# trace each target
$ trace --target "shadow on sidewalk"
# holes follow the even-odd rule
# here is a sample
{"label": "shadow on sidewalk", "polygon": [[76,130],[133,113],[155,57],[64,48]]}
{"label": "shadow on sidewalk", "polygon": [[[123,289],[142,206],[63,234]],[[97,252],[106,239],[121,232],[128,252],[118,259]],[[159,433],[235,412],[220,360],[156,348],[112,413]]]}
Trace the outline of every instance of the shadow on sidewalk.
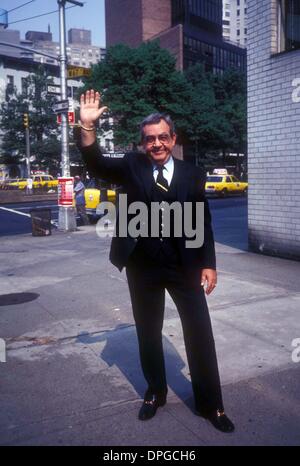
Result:
{"label": "shadow on sidewalk", "polygon": [[[98,356],[110,366],[115,365],[121,372],[141,398],[143,399],[147,386],[140,365],[138,344],[134,325],[120,324],[113,329],[99,334],[93,334],[82,332],[78,336],[76,341],[86,345],[100,343],[105,341],[106,345]],[[168,385],[181,400],[193,411],[192,399],[192,386],[190,382],[181,371],[186,365],[170,340],[163,336],[163,343],[166,367]]]}

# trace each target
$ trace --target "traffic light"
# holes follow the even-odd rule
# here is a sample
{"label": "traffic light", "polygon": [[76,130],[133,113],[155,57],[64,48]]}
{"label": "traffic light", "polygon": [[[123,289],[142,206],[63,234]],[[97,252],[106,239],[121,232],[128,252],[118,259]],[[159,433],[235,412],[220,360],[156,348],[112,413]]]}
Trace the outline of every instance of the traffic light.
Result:
{"label": "traffic light", "polygon": [[28,113],[24,113],[23,116],[23,123],[25,128],[27,129],[29,126],[29,117]]}

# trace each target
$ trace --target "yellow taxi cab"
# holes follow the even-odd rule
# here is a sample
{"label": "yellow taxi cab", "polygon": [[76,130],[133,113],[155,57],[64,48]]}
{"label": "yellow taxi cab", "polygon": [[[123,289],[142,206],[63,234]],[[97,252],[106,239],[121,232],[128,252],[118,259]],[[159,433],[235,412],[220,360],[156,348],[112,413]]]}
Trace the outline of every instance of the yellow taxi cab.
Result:
{"label": "yellow taxi cab", "polygon": [[[54,188],[58,186],[58,180],[53,178],[53,176],[44,174],[39,174],[37,175],[31,175],[31,177],[33,181],[33,188],[42,188],[40,187]],[[27,184],[27,180],[26,178],[22,178],[15,181],[10,182],[8,183],[10,187],[15,187],[19,189],[26,189]]]}
{"label": "yellow taxi cab", "polygon": [[215,169],[213,173],[207,175],[205,186],[205,193],[208,195],[215,195],[221,197],[225,197],[228,195],[246,195],[248,188],[248,183],[240,181],[233,175],[228,174],[226,169]]}
{"label": "yellow taxi cab", "polygon": [[[95,216],[97,207],[100,203],[101,201],[101,197],[100,190],[95,188],[86,188],[84,193],[85,197],[86,213],[89,215]],[[107,192],[107,200],[110,202],[115,203],[116,199],[116,193],[114,190],[108,189]]]}

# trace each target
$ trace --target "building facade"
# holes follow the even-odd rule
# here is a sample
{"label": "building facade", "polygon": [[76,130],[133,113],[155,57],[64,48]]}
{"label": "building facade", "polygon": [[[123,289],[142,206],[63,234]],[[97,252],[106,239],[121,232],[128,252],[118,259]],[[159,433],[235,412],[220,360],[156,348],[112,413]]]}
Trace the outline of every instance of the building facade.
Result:
{"label": "building facade", "polygon": [[[35,50],[31,52],[22,50],[4,45],[0,45],[0,51],[5,54],[21,58],[22,57],[30,58],[37,62],[47,64],[57,64],[57,60],[42,55],[36,52],[37,50],[58,58],[60,54],[60,47],[59,42],[53,41],[52,34],[48,29],[48,32],[38,31],[28,31],[25,35],[25,39],[21,39],[20,35],[20,31],[7,29],[4,24],[0,24],[0,41],[17,45],[24,46]],[[105,56],[106,48],[92,45],[91,34],[90,30],[72,28],[68,32],[68,42],[66,45],[68,64],[76,66],[80,66],[88,68],[102,60]]]}
{"label": "building facade", "polygon": [[[4,54],[0,50],[0,103],[6,99],[6,92],[8,87],[16,89],[18,93],[25,93],[26,85],[25,79],[32,73],[34,73],[39,65],[37,63],[27,59]],[[49,74],[53,79],[53,84],[60,87],[60,78],[59,67],[54,65],[49,65],[45,65],[49,72]],[[68,79],[68,95],[70,98],[77,93],[78,89],[82,86],[82,82],[74,79]]]}
{"label": "building facade", "polygon": [[[92,45],[91,40],[91,31],[82,29],[73,29],[68,30],[68,42],[66,46],[67,58],[70,65],[80,66],[88,68],[102,60],[105,56],[105,48]],[[51,55],[59,57],[60,53],[60,49],[59,42],[54,42],[52,39],[52,33],[45,33],[37,31],[28,31],[24,37],[33,49],[50,54]],[[55,64],[55,60],[38,54],[39,53],[34,53],[33,60],[42,63]]]}
{"label": "building facade", "polygon": [[252,0],[248,6],[248,178],[249,182],[248,207],[249,248],[255,251],[300,260],[300,77],[300,2],[296,0]]}
{"label": "building facade", "polygon": [[159,39],[161,47],[168,49],[177,59],[177,68],[181,70],[200,62],[204,64],[206,70],[221,74],[226,69],[232,67],[246,71],[246,50],[231,44],[223,40],[222,31],[222,0],[154,0],[150,2],[146,0],[106,0],[106,31],[107,47],[122,42],[134,48],[144,41]]}
{"label": "building facade", "polygon": [[[17,92],[26,94],[26,78],[31,74],[35,73],[40,65],[36,62],[27,58],[17,57],[10,54],[6,55],[0,49],[0,103],[5,101],[7,98],[7,93],[10,93],[14,87]],[[68,88],[67,86],[70,108],[75,111],[78,116],[79,112],[79,103],[77,100],[73,100],[73,96],[77,95],[79,89],[83,84],[80,79],[68,79]],[[112,122],[110,118],[109,122],[109,126],[106,131],[101,131],[98,135],[98,141],[101,147],[107,152],[114,152],[113,135],[111,128]],[[53,78],[53,85],[60,87],[60,71],[59,66],[48,64],[44,64],[48,72],[49,76]],[[23,167],[25,172],[25,166],[20,168],[20,175],[23,176]],[[1,153],[1,127],[0,129],[0,155]],[[1,173],[6,173],[3,166],[1,168]],[[57,95],[57,99],[60,100],[60,95]],[[49,108],[49,112],[51,112],[52,108]],[[100,125],[105,122],[100,121]]]}
{"label": "building facade", "polygon": [[238,45],[247,46],[247,0],[223,0],[223,38],[228,41],[229,41]]}

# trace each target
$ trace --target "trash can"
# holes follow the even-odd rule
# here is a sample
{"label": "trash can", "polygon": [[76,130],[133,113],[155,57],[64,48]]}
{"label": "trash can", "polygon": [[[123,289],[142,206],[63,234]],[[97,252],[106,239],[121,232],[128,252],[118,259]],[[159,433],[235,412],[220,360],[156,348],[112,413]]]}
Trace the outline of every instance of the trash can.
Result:
{"label": "trash can", "polygon": [[51,235],[51,209],[47,208],[36,208],[30,210],[31,219],[32,225],[32,235],[35,236],[46,236]]}

